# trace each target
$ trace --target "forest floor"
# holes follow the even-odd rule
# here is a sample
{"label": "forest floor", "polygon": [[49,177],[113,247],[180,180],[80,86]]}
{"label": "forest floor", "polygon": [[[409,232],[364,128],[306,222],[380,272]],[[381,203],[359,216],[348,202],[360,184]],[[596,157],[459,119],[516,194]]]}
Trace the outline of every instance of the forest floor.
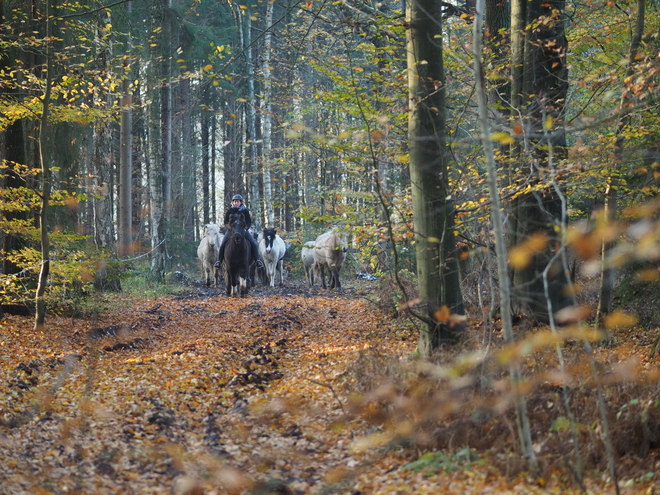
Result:
{"label": "forest floor", "polygon": [[[526,393],[541,471],[530,477],[518,452],[510,395],[491,367],[492,400],[475,405],[484,371],[471,362],[484,337],[483,322],[469,321],[466,341],[459,347],[465,358],[447,368],[450,354],[438,355],[433,365],[413,359],[418,334],[412,322],[378,309],[376,282],[348,280],[338,293],[293,284],[282,287],[257,287],[245,298],[227,298],[222,291],[193,284],[179,290],[177,295],[139,299],[120,294],[101,301],[108,309],[93,318],[48,317],[46,332],[34,333],[30,317],[6,316],[0,321],[0,494],[262,494],[585,493],[616,493],[608,469],[594,394],[575,385],[576,422],[582,450],[573,448],[561,413],[550,414],[562,404],[557,387],[547,375]],[[658,360],[647,356],[657,331],[614,334],[613,344],[595,349],[597,360],[617,367],[618,380],[609,381],[612,448],[616,454],[620,493],[660,494],[660,408]],[[528,369],[544,368],[553,354],[542,350],[525,358]],[[582,483],[568,473],[575,470],[577,450],[581,452],[586,474]],[[575,342],[565,341],[568,364],[579,370],[582,361],[569,357]],[[501,347],[501,332],[494,328],[490,346]]]}

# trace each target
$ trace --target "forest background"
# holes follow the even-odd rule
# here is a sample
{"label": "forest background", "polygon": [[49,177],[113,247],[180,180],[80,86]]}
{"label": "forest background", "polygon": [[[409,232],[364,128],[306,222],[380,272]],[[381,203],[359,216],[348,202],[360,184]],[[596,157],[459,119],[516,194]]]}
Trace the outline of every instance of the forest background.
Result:
{"label": "forest background", "polygon": [[[419,319],[418,354],[427,358],[445,343],[461,341],[467,311],[478,307],[485,323],[500,320],[507,344],[514,345],[513,323],[520,318],[557,330],[560,323],[590,341],[601,337],[583,332],[634,326],[654,324],[656,313],[647,307],[639,315],[617,311],[614,303],[634,294],[627,284],[654,283],[659,276],[656,214],[660,155],[657,114],[658,32],[657,2],[491,1],[463,4],[425,0],[404,5],[397,2],[258,2],[251,4],[217,1],[2,1],[1,221],[3,311],[35,314],[35,331],[45,330],[46,313],[81,315],[92,291],[121,291],[122,281],[136,274],[154,284],[195,265],[195,249],[204,224],[219,221],[232,194],[243,194],[259,228],[274,225],[295,250],[332,225],[350,232],[353,256],[344,271],[371,273],[394,283],[401,293],[401,308]],[[533,470],[537,465],[522,393],[514,399],[521,451]],[[645,396],[644,417],[658,410],[657,389]],[[512,388],[520,386],[520,370],[513,358],[510,372]],[[656,446],[657,428],[646,439]],[[596,294],[580,290],[597,284]],[[613,453],[607,448],[614,479]]]}

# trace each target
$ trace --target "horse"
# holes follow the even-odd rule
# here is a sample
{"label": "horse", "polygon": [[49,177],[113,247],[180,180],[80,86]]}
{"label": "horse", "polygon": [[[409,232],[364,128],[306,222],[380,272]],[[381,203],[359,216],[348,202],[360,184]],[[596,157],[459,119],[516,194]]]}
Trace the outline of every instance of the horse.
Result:
{"label": "horse", "polygon": [[315,272],[317,276],[318,269],[315,263],[314,255],[315,243],[314,241],[307,241],[303,246],[301,252],[301,258],[305,272],[307,282],[310,288],[314,286],[314,282]]}
{"label": "horse", "polygon": [[219,247],[223,237],[219,226],[213,223],[205,226],[204,233],[197,250],[198,257],[201,261],[203,270],[205,274],[205,281],[207,286],[210,286],[213,277],[214,287],[218,288],[221,277],[221,270],[218,265]]}
{"label": "horse", "polygon": [[263,228],[263,236],[259,244],[259,251],[265,267],[267,278],[271,287],[275,287],[275,278],[278,273],[280,280],[279,286],[283,286],[283,259],[287,251],[285,242],[277,233],[275,228]]}
{"label": "horse", "polygon": [[244,297],[248,292],[248,286],[249,270],[251,257],[251,248],[250,244],[245,237],[245,219],[243,213],[230,215],[227,232],[225,235],[229,236],[224,249],[224,263],[227,275],[226,292],[227,296]]}
{"label": "horse", "polygon": [[321,284],[324,289],[327,289],[325,278],[325,269],[328,268],[329,278],[329,288],[332,289],[336,288],[341,290],[341,284],[339,278],[339,272],[345,259],[348,245],[344,235],[330,231],[318,236],[315,241],[313,253],[315,264],[320,272]]}

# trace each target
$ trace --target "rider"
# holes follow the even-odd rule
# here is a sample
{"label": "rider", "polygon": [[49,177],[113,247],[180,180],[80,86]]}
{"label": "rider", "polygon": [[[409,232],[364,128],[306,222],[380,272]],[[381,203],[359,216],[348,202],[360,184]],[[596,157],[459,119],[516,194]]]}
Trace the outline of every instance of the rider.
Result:
{"label": "rider", "polygon": [[[252,257],[257,266],[262,267],[263,264],[259,257],[259,253],[257,244],[248,229],[251,227],[251,217],[249,211],[243,203],[243,197],[239,194],[235,194],[232,199],[231,205],[227,210],[224,217],[224,224],[227,225],[231,214],[242,213],[245,219],[246,226],[245,229],[245,236],[252,248]],[[219,260],[223,260],[225,245],[228,237],[226,234],[223,238],[219,248]]]}

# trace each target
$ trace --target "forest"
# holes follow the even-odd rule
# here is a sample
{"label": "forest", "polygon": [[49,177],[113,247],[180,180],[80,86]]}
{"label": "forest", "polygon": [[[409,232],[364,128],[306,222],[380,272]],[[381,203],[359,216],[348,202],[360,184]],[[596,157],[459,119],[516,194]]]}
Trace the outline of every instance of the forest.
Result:
{"label": "forest", "polygon": [[[654,493],[660,467],[659,207],[660,149],[659,119],[660,21],[658,0],[471,0],[467,1],[273,0],[247,3],[224,0],[0,0],[0,444],[6,447],[0,474],[10,480],[11,493],[420,493],[456,483],[460,492],[550,491]],[[254,236],[271,227],[286,241],[285,284],[268,288],[255,279],[246,297],[234,298],[207,284],[196,252],[208,224],[221,225],[234,194],[240,194],[251,212]],[[347,238],[348,253],[340,274],[343,288],[309,287],[301,260],[304,244],[331,229]],[[278,439],[286,453],[303,448],[309,468],[284,468],[277,451],[247,459],[263,438]],[[252,336],[236,335],[228,317],[249,319]],[[121,426],[121,441],[112,440],[114,417]],[[167,385],[156,383],[158,362]],[[382,477],[365,482],[371,468]],[[123,378],[107,379],[114,367]],[[137,428],[139,413],[149,420]]]}

